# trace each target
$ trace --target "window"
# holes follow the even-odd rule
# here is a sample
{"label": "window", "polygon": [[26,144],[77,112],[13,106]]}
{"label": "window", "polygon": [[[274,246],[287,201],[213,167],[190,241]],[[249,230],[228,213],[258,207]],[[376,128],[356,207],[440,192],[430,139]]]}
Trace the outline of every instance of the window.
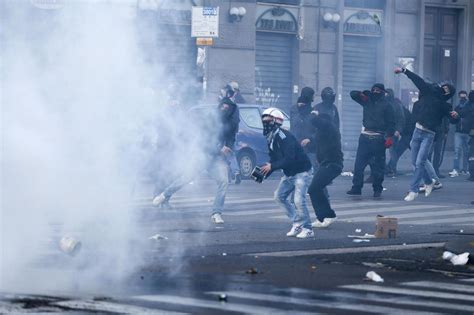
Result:
{"label": "window", "polygon": [[300,0],[262,0],[264,1],[259,1],[257,2],[269,3],[276,4],[293,5],[298,5],[300,4]]}
{"label": "window", "polygon": [[239,109],[241,118],[245,124],[251,128],[263,129],[263,125],[262,125],[260,113],[258,108],[244,107],[240,107]]}

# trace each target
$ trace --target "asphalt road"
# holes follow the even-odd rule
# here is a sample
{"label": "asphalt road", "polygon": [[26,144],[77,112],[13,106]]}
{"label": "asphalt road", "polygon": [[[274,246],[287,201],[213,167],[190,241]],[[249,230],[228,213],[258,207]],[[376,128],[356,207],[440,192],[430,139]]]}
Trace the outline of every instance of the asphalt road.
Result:
{"label": "asphalt road", "polygon": [[[217,226],[210,222],[210,207],[213,195],[214,183],[207,179],[198,180],[187,186],[172,198],[172,209],[157,209],[151,206],[151,188],[136,196],[133,209],[139,221],[140,230],[136,238],[146,240],[146,249],[141,266],[118,283],[108,282],[96,288],[85,288],[79,278],[74,289],[55,291],[53,283],[48,290],[27,290],[3,292],[0,298],[0,313],[118,313],[141,314],[188,313],[209,314],[232,313],[266,314],[295,312],[299,314],[311,313],[360,314],[368,313],[399,314],[474,313],[474,265],[454,266],[440,257],[445,249],[458,253],[474,250],[474,183],[468,182],[463,177],[443,179],[444,187],[428,197],[421,196],[411,203],[403,201],[411,177],[401,176],[384,182],[385,190],[381,199],[373,199],[370,185],[365,187],[361,198],[344,195],[350,187],[350,177],[338,177],[329,189],[339,220],[328,229],[315,230],[315,238],[302,240],[285,237],[291,225],[272,198],[278,180],[269,180],[261,184],[245,181],[240,185],[230,185],[224,215],[225,224]],[[372,239],[357,243],[347,235],[374,233],[377,214],[398,218],[399,225],[396,239]],[[43,271],[45,283],[52,272],[77,273],[59,253],[48,253],[32,267]],[[364,279],[367,271],[374,271],[384,279],[383,284]],[[147,238],[158,233],[166,238],[152,241]],[[92,254],[85,250],[77,256]],[[83,270],[88,268],[88,264],[81,266]]]}

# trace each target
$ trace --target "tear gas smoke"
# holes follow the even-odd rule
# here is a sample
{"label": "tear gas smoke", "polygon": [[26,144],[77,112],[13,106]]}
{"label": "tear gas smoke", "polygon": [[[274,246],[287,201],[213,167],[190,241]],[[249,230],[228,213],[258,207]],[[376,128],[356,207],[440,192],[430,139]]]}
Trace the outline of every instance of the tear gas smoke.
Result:
{"label": "tear gas smoke", "polygon": [[[28,291],[100,289],[123,279],[142,263],[143,244],[132,241],[147,237],[141,234],[130,206],[134,191],[152,152],[153,145],[161,135],[156,133],[156,122],[171,136],[166,137],[168,146],[175,149],[174,163],[185,165],[180,150],[187,150],[186,165],[193,167],[188,158],[193,147],[183,145],[179,138],[175,111],[165,107],[173,95],[166,90],[167,86],[179,86],[169,74],[165,74],[162,65],[166,63],[166,55],[161,55],[157,64],[146,63],[137,25],[129,6],[118,5],[122,2],[68,1],[59,10],[39,10],[29,1],[7,1],[3,3],[2,23],[1,79],[2,93],[2,145],[1,264],[0,289]],[[58,241],[65,236],[77,237],[82,243],[81,252],[73,258],[58,251]],[[156,77],[162,78],[157,86]]]}

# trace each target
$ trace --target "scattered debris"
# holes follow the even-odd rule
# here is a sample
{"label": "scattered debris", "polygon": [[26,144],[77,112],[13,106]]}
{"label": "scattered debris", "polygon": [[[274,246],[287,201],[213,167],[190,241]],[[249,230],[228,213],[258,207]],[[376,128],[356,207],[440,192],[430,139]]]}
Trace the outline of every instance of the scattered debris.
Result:
{"label": "scattered debris", "polygon": [[367,278],[375,282],[380,282],[378,283],[384,282],[384,279],[379,275],[373,271],[369,271],[368,273],[367,271],[366,278]]}
{"label": "scattered debris", "polygon": [[360,229],[356,229],[355,231],[356,233],[360,233],[363,231]]}
{"label": "scattered debris", "polygon": [[260,273],[258,269],[253,267],[245,271],[246,274],[250,274],[255,275],[253,274],[258,274]]}
{"label": "scattered debris", "polygon": [[398,220],[397,218],[385,217],[381,215],[377,215],[376,220],[376,226],[375,237],[378,238],[396,238],[397,231],[398,225]]}
{"label": "scattered debris", "polygon": [[257,259],[260,257],[257,255],[255,255],[254,258]]}
{"label": "scattered debris", "polygon": [[317,267],[313,265],[312,267],[311,265],[311,269],[315,270]]}
{"label": "scattered debris", "polygon": [[222,256],[227,256],[227,253],[223,252],[225,253],[222,253]]}
{"label": "scattered debris", "polygon": [[467,252],[457,255],[451,252],[447,251],[445,251],[442,256],[444,260],[448,260],[454,265],[465,265],[468,263],[470,254],[471,253]]}
{"label": "scattered debris", "polygon": [[354,176],[352,172],[348,171],[349,172],[343,172],[342,171],[341,176],[352,177]]}
{"label": "scattered debris", "polygon": [[464,230],[462,229],[458,232],[463,233],[464,233]]}
{"label": "scattered debris", "polygon": [[377,268],[381,268],[385,267],[385,265],[381,263],[377,262],[378,263],[364,262],[361,264],[368,267]]}
{"label": "scattered debris", "polygon": [[375,235],[366,233],[363,235],[348,235],[347,237],[351,238],[364,239],[368,239],[375,238]]}
{"label": "scattered debris", "polygon": [[402,244],[403,246],[407,246],[407,244],[405,243]]}
{"label": "scattered debris", "polygon": [[149,236],[149,240],[156,240],[154,241],[163,240],[168,240],[168,238],[164,236],[159,234],[156,234],[154,235],[150,237]]}
{"label": "scattered debris", "polygon": [[59,246],[60,250],[72,256],[75,256],[80,250],[82,246],[81,242],[72,237],[68,236],[66,236],[60,239]]}
{"label": "scattered debris", "polygon": [[356,238],[357,239],[353,239],[354,244],[355,243],[370,242],[370,239],[366,239]]}
{"label": "scattered debris", "polygon": [[226,294],[219,294],[218,296],[218,300],[222,302],[227,302],[228,298]]}

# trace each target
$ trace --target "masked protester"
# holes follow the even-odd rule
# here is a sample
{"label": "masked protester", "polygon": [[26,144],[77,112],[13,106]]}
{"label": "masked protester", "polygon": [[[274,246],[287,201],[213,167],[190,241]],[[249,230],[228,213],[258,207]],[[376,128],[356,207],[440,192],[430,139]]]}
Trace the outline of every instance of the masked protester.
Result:
{"label": "masked protester", "polygon": [[393,71],[397,74],[404,73],[411,80],[420,91],[420,96],[418,106],[413,109],[413,114],[416,125],[410,145],[411,149],[411,157],[414,173],[410,186],[409,192],[405,198],[405,201],[412,201],[418,196],[420,181],[425,180],[425,197],[431,193],[435,182],[429,175],[426,170],[426,163],[432,145],[434,140],[437,128],[441,125],[443,117],[450,117],[453,119],[457,119],[457,113],[452,110],[452,106],[447,101],[455,94],[455,88],[450,84],[430,84],[426,82],[420,77],[407,69],[401,68],[397,68]]}
{"label": "masked protester", "polygon": [[317,219],[316,221],[312,223],[312,227],[319,228],[326,228],[336,220],[336,215],[330,204],[326,191],[326,186],[330,184],[336,177],[340,175],[343,168],[343,154],[341,148],[341,136],[338,127],[334,124],[333,119],[330,115],[322,114],[317,111],[312,111],[312,123],[317,128],[316,139],[318,144],[317,155],[317,159],[319,166],[313,177],[311,184],[308,190]]}
{"label": "masked protester", "polygon": [[[469,135],[470,131],[470,127],[467,122],[466,119],[461,117],[455,125],[454,144],[454,153],[453,170],[449,174],[452,178],[461,175],[467,175],[468,171],[468,165],[469,145],[470,137]],[[469,104],[468,96],[466,91],[461,91],[458,93],[459,99],[459,103],[454,110],[457,112],[461,112],[465,106]]]}
{"label": "masked protester", "polygon": [[353,195],[361,195],[361,193],[364,182],[363,176],[365,168],[370,164],[373,181],[372,185],[374,193],[373,196],[377,198],[381,196],[383,189],[382,183],[384,179],[385,157],[385,149],[392,145],[392,137],[395,131],[395,123],[393,107],[385,100],[385,88],[383,84],[379,83],[373,85],[371,91],[350,91],[351,98],[363,107],[363,128],[359,140],[354,169],[353,186],[346,194]]}
{"label": "masked protester", "polygon": [[[307,156],[293,134],[286,130],[281,128],[284,120],[284,116],[281,111],[275,108],[268,108],[262,113],[263,133],[267,140],[269,150],[270,162],[261,167],[261,171],[267,177],[273,172],[277,170],[282,170],[284,175],[281,179],[277,189],[274,194],[277,204],[285,211],[292,222],[292,226],[290,230],[287,234],[288,237],[306,238],[314,237],[307,205],[306,200],[307,189],[311,179],[309,172],[311,168],[311,164]],[[289,201],[289,197],[294,190],[294,205]]]}
{"label": "masked protester", "polygon": [[290,111],[290,130],[300,144],[304,149],[314,167],[316,158],[315,150],[316,144],[314,137],[315,135],[315,129],[311,122],[312,103],[314,99],[314,90],[309,87],[304,87],[301,92],[301,94],[297,101],[297,104],[293,106]]}
{"label": "masked protester", "polygon": [[468,178],[469,181],[474,181],[474,90],[469,92],[468,102],[461,108],[458,106],[456,110],[458,113],[464,125],[463,126],[464,130],[469,130],[469,147],[468,156],[469,172],[470,176]]}
{"label": "masked protester", "polygon": [[335,127],[339,130],[340,126],[340,122],[338,110],[335,104],[336,95],[334,90],[330,87],[325,87],[321,92],[321,96],[322,102],[315,105],[313,109],[319,113],[323,114],[328,116]]}

